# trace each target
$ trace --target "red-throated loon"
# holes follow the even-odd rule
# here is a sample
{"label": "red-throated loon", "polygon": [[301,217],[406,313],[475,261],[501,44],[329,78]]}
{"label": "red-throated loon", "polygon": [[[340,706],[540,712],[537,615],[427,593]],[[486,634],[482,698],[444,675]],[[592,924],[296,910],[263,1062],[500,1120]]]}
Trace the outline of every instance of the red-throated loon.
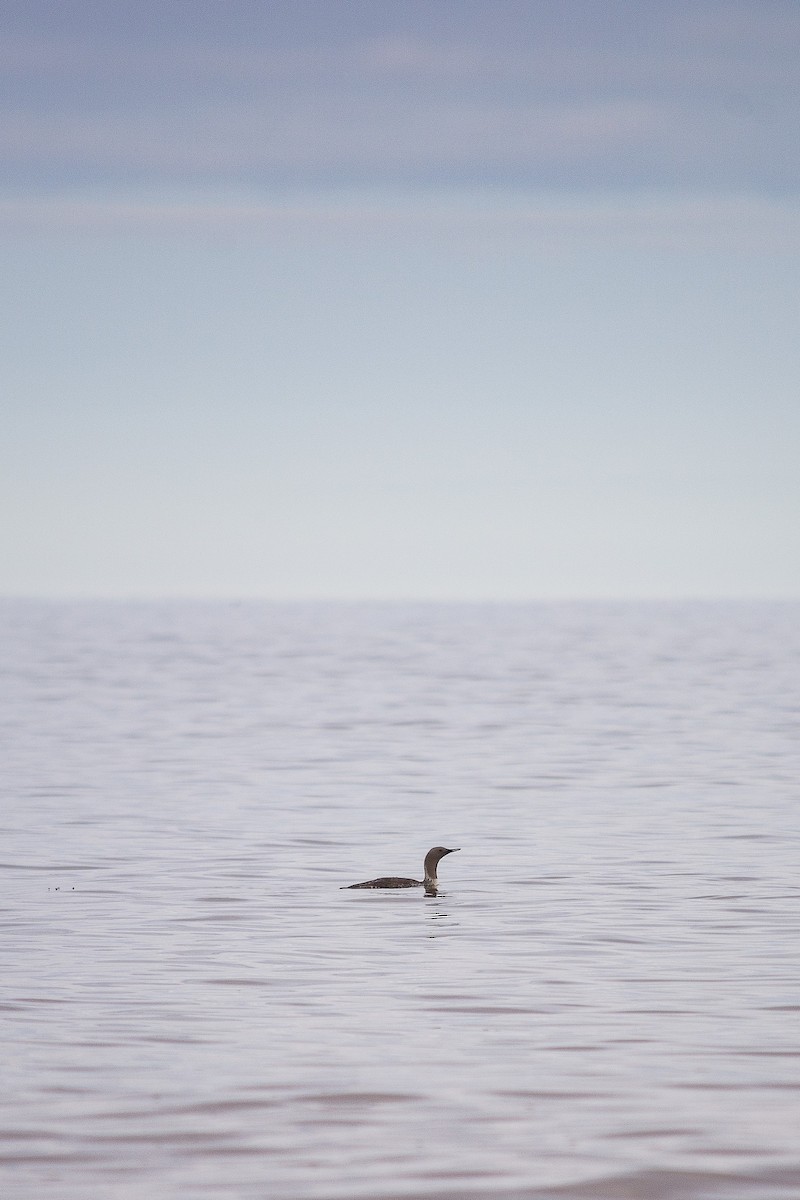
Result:
{"label": "red-throated loon", "polygon": [[428,851],[424,861],[424,877],[422,881],[414,879],[401,877],[381,877],[352,885],[344,885],[344,887],[353,889],[406,888],[423,886],[428,894],[436,894],[438,886],[437,871],[437,865],[443,857],[460,849],[437,846]]}

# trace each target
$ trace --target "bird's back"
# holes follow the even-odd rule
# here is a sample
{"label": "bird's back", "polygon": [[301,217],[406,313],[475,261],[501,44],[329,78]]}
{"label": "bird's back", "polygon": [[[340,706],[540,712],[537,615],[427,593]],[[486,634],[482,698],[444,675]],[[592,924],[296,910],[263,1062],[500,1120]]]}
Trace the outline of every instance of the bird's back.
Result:
{"label": "bird's back", "polygon": [[366,889],[389,888],[406,888],[422,886],[422,881],[400,877],[380,877],[375,879],[352,885],[344,885],[348,889]]}

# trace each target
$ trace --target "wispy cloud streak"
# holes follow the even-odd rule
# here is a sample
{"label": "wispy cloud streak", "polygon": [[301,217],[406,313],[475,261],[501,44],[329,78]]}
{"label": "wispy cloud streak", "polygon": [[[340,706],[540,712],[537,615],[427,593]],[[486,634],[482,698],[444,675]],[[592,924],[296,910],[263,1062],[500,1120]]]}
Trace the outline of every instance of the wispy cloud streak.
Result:
{"label": "wispy cloud streak", "polygon": [[685,249],[800,252],[800,200],[773,199],[744,194],[732,196],[676,194],[582,196],[508,195],[500,199],[493,193],[432,193],[368,194],[363,192],[277,198],[185,196],[173,197],[94,195],[8,196],[0,199],[0,231],[87,232],[209,233],[218,236],[267,238],[318,231],[352,232],[361,237],[385,232],[469,239],[514,237],[547,248],[564,250],[588,243],[636,247],[655,246]]}

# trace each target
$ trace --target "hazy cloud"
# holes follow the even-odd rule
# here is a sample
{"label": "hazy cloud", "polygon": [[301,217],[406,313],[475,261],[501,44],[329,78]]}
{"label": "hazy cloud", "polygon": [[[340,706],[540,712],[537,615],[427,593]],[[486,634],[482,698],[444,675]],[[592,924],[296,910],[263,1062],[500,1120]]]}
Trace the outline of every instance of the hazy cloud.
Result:
{"label": "hazy cloud", "polygon": [[295,183],[306,186],[392,182],[576,188],[648,187],[795,190],[800,182],[800,151],[795,101],[800,74],[800,8],[787,4],[679,3],[673,6],[581,3],[457,5],[464,19],[456,24],[452,5],[438,6],[439,20],[415,3],[393,6],[374,4],[358,24],[351,4],[336,5],[340,24],[279,3],[266,6],[244,37],[241,3],[224,6],[231,23],[211,27],[208,6],[198,6],[198,20],[167,23],[159,36],[159,13],[144,0],[140,26],[132,33],[127,5],[119,10],[119,26],[46,32],[36,24],[36,4],[27,30],[21,19],[0,41],[0,61],[7,83],[0,137],[6,185],[143,180],[159,185]]}

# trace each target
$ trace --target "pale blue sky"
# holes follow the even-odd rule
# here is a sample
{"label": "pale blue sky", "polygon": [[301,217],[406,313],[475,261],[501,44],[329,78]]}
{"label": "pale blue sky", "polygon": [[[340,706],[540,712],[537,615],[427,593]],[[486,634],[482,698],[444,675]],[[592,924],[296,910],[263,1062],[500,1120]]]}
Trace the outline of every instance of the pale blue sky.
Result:
{"label": "pale blue sky", "polygon": [[800,9],[795,3],[599,3],[568,0],[401,0],[49,3],[6,3],[0,25],[2,92],[0,207],[3,279],[0,589],[4,594],[492,598],[575,596],[797,596],[800,592],[800,143]]}

